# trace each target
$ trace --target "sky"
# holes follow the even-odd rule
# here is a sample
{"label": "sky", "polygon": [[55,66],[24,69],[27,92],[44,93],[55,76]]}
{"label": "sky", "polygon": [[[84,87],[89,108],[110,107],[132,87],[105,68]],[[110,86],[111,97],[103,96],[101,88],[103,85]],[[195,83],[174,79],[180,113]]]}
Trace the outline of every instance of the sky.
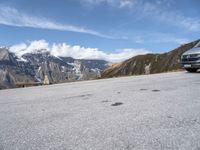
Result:
{"label": "sky", "polygon": [[26,51],[30,52],[36,49],[42,48],[47,49],[53,54],[57,56],[70,56],[75,58],[90,59],[104,59],[113,62],[119,62],[139,54],[152,53],[160,53],[172,50],[182,44],[196,40],[200,38],[200,8],[200,0],[0,0],[0,45],[10,47],[13,52],[17,52],[19,55]]}

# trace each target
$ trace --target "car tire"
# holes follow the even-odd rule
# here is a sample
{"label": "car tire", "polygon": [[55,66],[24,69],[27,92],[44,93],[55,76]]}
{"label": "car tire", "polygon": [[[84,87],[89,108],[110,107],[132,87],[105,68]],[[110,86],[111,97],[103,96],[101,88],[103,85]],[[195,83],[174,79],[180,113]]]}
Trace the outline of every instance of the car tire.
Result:
{"label": "car tire", "polygon": [[186,68],[187,71],[193,73],[197,72],[198,69],[194,68]]}

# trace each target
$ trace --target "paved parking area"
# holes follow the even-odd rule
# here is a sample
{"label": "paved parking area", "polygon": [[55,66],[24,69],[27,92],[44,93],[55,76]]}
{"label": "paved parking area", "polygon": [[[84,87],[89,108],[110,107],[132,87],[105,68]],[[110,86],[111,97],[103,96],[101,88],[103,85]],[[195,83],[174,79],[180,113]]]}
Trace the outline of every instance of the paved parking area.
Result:
{"label": "paved parking area", "polygon": [[101,80],[87,81],[46,86],[5,90],[0,90],[0,150],[47,150],[51,149],[64,150],[132,150],[154,150],[158,149],[189,150],[196,150],[200,149],[200,73],[195,73],[178,72],[174,73],[169,73],[150,75],[126,77]]}

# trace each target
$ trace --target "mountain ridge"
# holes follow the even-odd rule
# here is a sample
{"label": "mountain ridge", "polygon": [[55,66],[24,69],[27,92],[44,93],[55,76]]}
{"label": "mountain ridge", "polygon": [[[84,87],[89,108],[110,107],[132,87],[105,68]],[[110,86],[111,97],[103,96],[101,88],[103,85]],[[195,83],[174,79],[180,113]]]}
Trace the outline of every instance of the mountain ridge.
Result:
{"label": "mountain ridge", "polygon": [[49,84],[67,82],[71,81],[84,80],[96,79],[96,78],[100,77],[101,73],[107,66],[108,62],[103,60],[88,60],[76,59],[69,57],[58,57],[51,55],[50,51],[44,50],[37,50],[37,52],[31,53],[25,53],[19,57],[14,52],[10,52],[8,48],[0,48],[0,88],[11,88],[21,86],[29,86],[37,83],[40,84]]}
{"label": "mountain ridge", "polygon": [[161,54],[154,54],[154,53],[142,55],[135,56],[131,58],[120,63],[115,64],[111,66],[104,70],[104,72],[102,74],[101,78],[109,78],[122,76],[135,75],[150,74],[166,72],[179,70],[182,69],[180,62],[180,58],[183,53],[188,50],[195,46],[195,44],[199,42],[200,40],[198,40],[182,45],[175,49]]}

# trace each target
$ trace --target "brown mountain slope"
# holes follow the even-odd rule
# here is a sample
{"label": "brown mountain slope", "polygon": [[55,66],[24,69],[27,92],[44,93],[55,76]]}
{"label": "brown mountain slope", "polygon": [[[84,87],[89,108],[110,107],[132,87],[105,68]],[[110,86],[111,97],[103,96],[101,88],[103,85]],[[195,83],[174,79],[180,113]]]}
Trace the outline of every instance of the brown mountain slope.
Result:
{"label": "brown mountain slope", "polygon": [[159,54],[153,54],[139,55],[131,58],[121,63],[112,65],[105,70],[102,75],[102,78],[107,78],[120,76],[135,75],[147,74],[160,73],[164,72],[180,70],[181,69],[180,60],[181,55],[186,51],[193,47],[199,40],[192,42],[181,46],[167,53]]}

